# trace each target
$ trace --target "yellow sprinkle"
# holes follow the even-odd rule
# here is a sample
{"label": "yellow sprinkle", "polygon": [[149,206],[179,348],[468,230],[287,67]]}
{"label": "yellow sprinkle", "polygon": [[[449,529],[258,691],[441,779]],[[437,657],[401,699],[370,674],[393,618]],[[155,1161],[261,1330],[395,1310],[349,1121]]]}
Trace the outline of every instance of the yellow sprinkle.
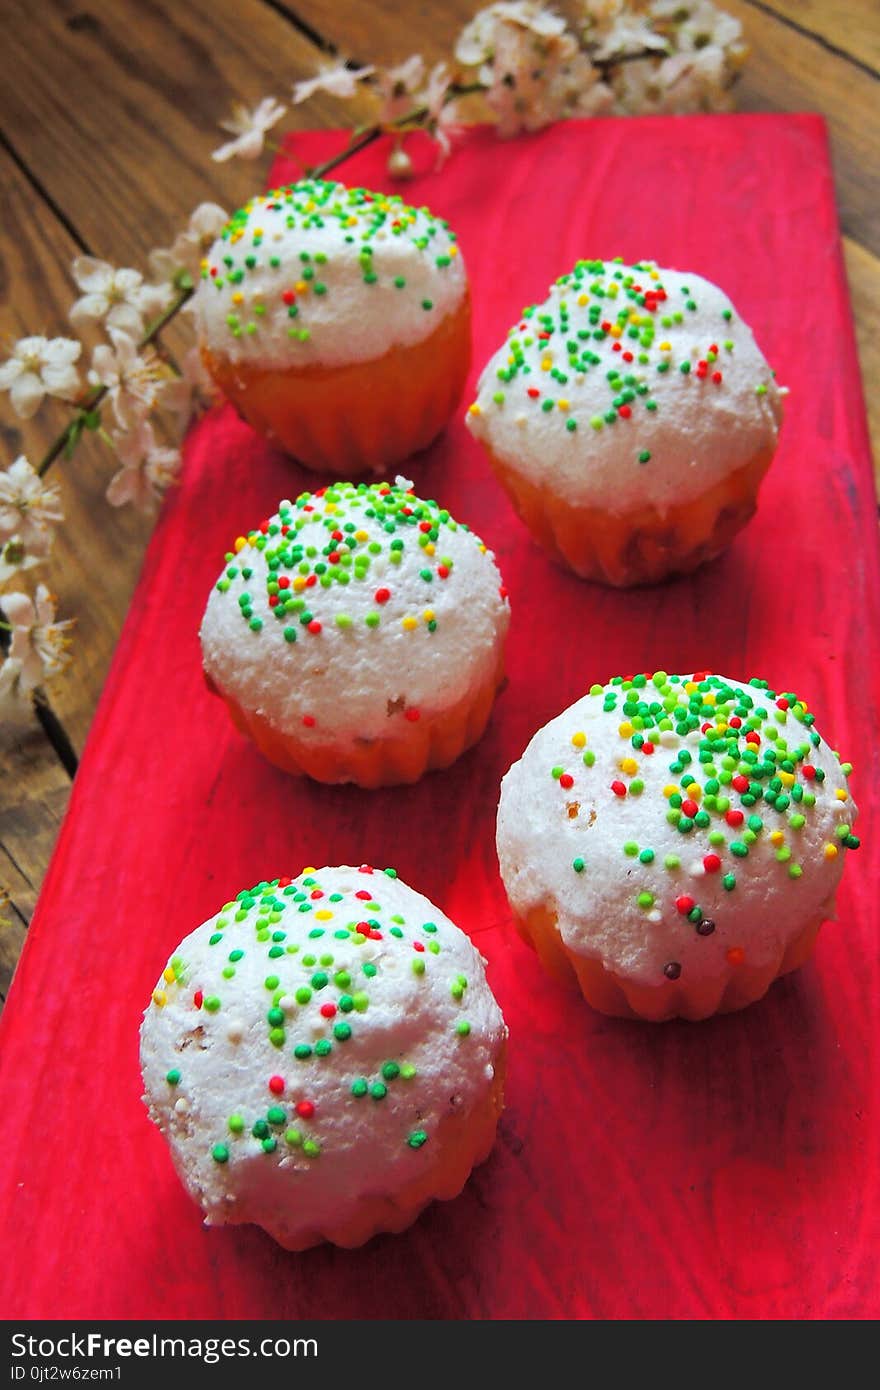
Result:
{"label": "yellow sprinkle", "polygon": [[435,611],[429,608],[424,610],[422,615],[423,621],[427,623],[433,621],[435,617]]}
{"label": "yellow sprinkle", "polygon": [[687,796],[696,802],[700,802],[703,795],[703,788],[695,783],[690,783],[687,788]]}
{"label": "yellow sprinkle", "polygon": [[200,269],[207,270],[209,266],[209,262],[207,258],[203,257],[200,262]]}
{"label": "yellow sprinkle", "polygon": [[722,720],[716,722],[715,728],[718,733],[723,734],[727,732],[729,728],[728,724]]}
{"label": "yellow sprinkle", "polygon": [[481,414],[481,408],[477,402],[473,402],[468,408],[468,414],[470,415],[477,416]]}
{"label": "yellow sprinkle", "polygon": [[234,550],[237,554],[244,548],[247,543],[246,537],[240,536],[236,538],[234,545]]}
{"label": "yellow sprinkle", "polygon": [[169,965],[165,969],[163,973],[163,977],[167,983],[173,983],[176,977],[173,967]]}
{"label": "yellow sprinkle", "polygon": [[631,736],[633,732],[633,725],[627,720],[620,723],[618,730],[619,735],[626,738]]}
{"label": "yellow sprinkle", "polygon": [[778,846],[784,843],[785,837],[783,831],[777,830],[771,833],[770,837],[771,843]]}
{"label": "yellow sprinkle", "polygon": [[631,311],[628,320],[630,324],[639,324],[641,321],[641,316],[635,311]]}
{"label": "yellow sprinkle", "polygon": [[355,532],[355,539],[360,542],[367,541],[369,533],[362,529]]}
{"label": "yellow sprinkle", "polygon": [[671,351],[671,343],[665,340],[659,344],[659,349],[662,351]]}
{"label": "yellow sprinkle", "polygon": [[315,918],[322,921],[331,920],[333,916],[333,912],[327,909],[321,909],[315,913]]}
{"label": "yellow sprinkle", "polygon": [[157,989],[152,993],[152,1000],[157,1007],[164,1007],[167,1001],[166,995],[164,991]]}
{"label": "yellow sprinkle", "polygon": [[585,306],[589,301],[590,295],[583,293],[578,296],[577,302],[579,306]]}
{"label": "yellow sprinkle", "polygon": [[296,576],[293,581],[292,587],[297,592],[301,592],[306,586],[306,578],[302,576]]}
{"label": "yellow sprinkle", "polygon": [[669,796],[680,793],[680,787],[675,784],[667,784],[663,789],[663,795],[668,798]]}
{"label": "yellow sprinkle", "polygon": [[650,273],[650,277],[654,280],[659,280],[659,271],[653,269]]}
{"label": "yellow sprinkle", "polygon": [[351,226],[357,225],[359,219],[354,215],[350,215],[347,220],[346,225]]}
{"label": "yellow sprinkle", "polygon": [[515,358],[513,354],[509,354],[508,359],[508,365],[513,366],[515,363]]}
{"label": "yellow sprinkle", "polygon": [[240,291],[236,291],[232,296],[232,302],[235,304],[241,304],[244,299],[244,294]]}
{"label": "yellow sprinkle", "polygon": [[704,701],[707,705],[714,706],[716,699],[716,695],[712,692],[706,692],[703,697]]}
{"label": "yellow sprinkle", "polygon": [[541,369],[546,372],[550,370],[552,366],[552,357],[544,357],[541,362]]}
{"label": "yellow sprinkle", "polygon": [[831,860],[837,857],[838,853],[838,849],[836,845],[830,842],[825,844],[823,852],[826,859]]}
{"label": "yellow sprinkle", "polygon": [[315,210],[316,206],[315,202],[311,199],[306,206],[306,210],[310,212]]}
{"label": "yellow sprinkle", "polygon": [[583,732],[579,731],[572,736],[571,742],[573,746],[577,748],[583,748],[587,741],[586,736]]}
{"label": "yellow sprinkle", "polygon": [[326,514],[335,513],[338,509],[337,503],[330,501],[326,501],[324,510]]}
{"label": "yellow sprinkle", "polygon": [[314,874],[316,870],[315,866],[307,866],[303,868],[302,873],[303,875]]}
{"label": "yellow sprinkle", "polygon": [[484,554],[487,553],[487,548],[484,543],[480,543],[479,548],[480,552]]}
{"label": "yellow sprinkle", "polygon": [[842,788],[838,788],[835,792],[836,798],[841,801],[846,801],[848,798],[848,792]]}
{"label": "yellow sprinkle", "polygon": [[629,775],[634,775],[638,768],[638,765],[635,759],[628,757],[620,760],[618,766],[621,771]]}
{"label": "yellow sprinkle", "polygon": [[694,693],[697,689],[697,683],[690,681],[685,683],[684,687],[683,687],[686,693],[690,694]]}
{"label": "yellow sprinkle", "polygon": [[793,774],[780,769],[777,774],[782,782],[787,787],[792,786],[795,780],[795,778]]}
{"label": "yellow sprinkle", "polygon": [[619,287],[617,282],[612,281],[607,288],[607,293],[609,297],[616,298],[619,291]]}
{"label": "yellow sprinkle", "polygon": [[557,403],[559,409],[563,411],[567,411],[570,406],[570,402],[566,399],[560,399]]}
{"label": "yellow sprinkle", "polygon": [[613,338],[618,339],[622,336],[623,330],[619,324],[614,324],[610,330],[610,334]]}
{"label": "yellow sprinkle", "polygon": [[459,248],[454,245],[449,247],[448,253],[450,257],[456,257],[459,253]]}
{"label": "yellow sprinkle", "polygon": [[296,282],[295,288],[298,293],[302,294],[307,292],[308,286],[307,281],[300,281]]}
{"label": "yellow sprinkle", "polygon": [[435,554],[436,548],[433,542],[429,542],[424,548],[424,553],[429,556],[433,556]]}
{"label": "yellow sprinkle", "polygon": [[407,616],[402,621],[402,626],[404,630],[411,631],[418,627],[417,619],[411,616]]}
{"label": "yellow sprinkle", "polygon": [[254,228],[253,233],[255,237],[262,237],[264,233],[262,228]]}

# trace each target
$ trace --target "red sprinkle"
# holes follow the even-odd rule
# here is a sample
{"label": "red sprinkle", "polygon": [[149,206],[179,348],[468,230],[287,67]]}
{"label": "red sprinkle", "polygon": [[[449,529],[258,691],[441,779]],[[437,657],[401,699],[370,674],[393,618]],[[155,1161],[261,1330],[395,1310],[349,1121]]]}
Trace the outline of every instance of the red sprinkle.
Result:
{"label": "red sprinkle", "polygon": [[778,708],[782,710],[786,710],[790,707],[789,702],[785,697],[780,697],[776,702]]}
{"label": "red sprinkle", "polygon": [[559,779],[560,786],[565,789],[570,789],[574,784],[574,779],[572,775],[568,773],[562,773]]}
{"label": "red sprinkle", "polygon": [[286,589],[290,587],[290,579],[286,576],[281,576],[277,581],[278,585],[280,589]]}
{"label": "red sprinkle", "polygon": [[413,946],[416,951],[421,953],[424,952],[425,948],[423,943],[417,940],[413,942]]}
{"label": "red sprinkle", "polygon": [[315,586],[317,582],[317,576],[313,574],[308,576],[306,580],[305,587],[310,588]]}
{"label": "red sprinkle", "polygon": [[302,724],[306,727],[314,727],[316,723],[315,717],[311,715],[307,714],[302,716]]}
{"label": "red sprinkle", "polygon": [[335,1016],[337,1009],[336,1005],[328,1002],[320,1006],[320,1012],[323,1017],[329,1019]]}
{"label": "red sprinkle", "polygon": [[654,750],[654,744],[647,740],[643,743],[640,751],[644,754],[649,755],[653,754]]}
{"label": "red sprinkle", "polygon": [[631,407],[625,404],[620,406],[618,412],[619,416],[627,419],[631,417]]}
{"label": "red sprinkle", "polygon": [[733,827],[738,827],[744,822],[744,813],[739,810],[730,809],[725,814],[725,819],[727,823]]}
{"label": "red sprinkle", "polygon": [[691,799],[683,799],[681,810],[684,815],[690,818],[695,817],[699,809],[698,804]]}
{"label": "red sprinkle", "polygon": [[324,896],[323,890],[319,889],[314,889],[310,895],[311,899],[315,900],[320,899]]}
{"label": "red sprinkle", "polygon": [[675,899],[675,905],[678,911],[683,915],[687,915],[696,905],[695,901],[690,895],[681,895]]}
{"label": "red sprinkle", "polygon": [[361,900],[369,900],[372,898],[372,894],[367,890],[358,890],[355,895],[355,897]]}
{"label": "red sprinkle", "polygon": [[319,620],[314,619],[308,623],[308,631],[316,635],[322,631],[322,625]]}
{"label": "red sprinkle", "polygon": [[815,779],[816,773],[816,769],[814,765],[804,764],[802,769],[804,777],[808,780],[812,780]]}
{"label": "red sprinkle", "polygon": [[732,778],[732,785],[734,789],[742,793],[747,791],[749,786],[749,779],[741,773]]}
{"label": "red sprinkle", "polygon": [[308,1100],[302,1100],[296,1104],[296,1112],[302,1119],[309,1119],[313,1117],[315,1113],[315,1107],[314,1103]]}
{"label": "red sprinkle", "polygon": [[730,728],[737,728],[741,727],[742,723],[742,719],[736,715],[730,717],[728,723]]}
{"label": "red sprinkle", "polygon": [[288,289],[283,292],[282,297],[283,302],[288,305],[292,305],[294,303],[296,296],[293,290]]}
{"label": "red sprinkle", "polygon": [[194,993],[193,1002],[197,1009],[201,1009],[203,1001],[203,992],[199,990]]}
{"label": "red sprinkle", "polygon": [[382,604],[386,603],[390,599],[391,594],[389,589],[383,587],[378,589],[374,594],[374,598],[377,603]]}
{"label": "red sprinkle", "polygon": [[448,578],[450,572],[448,567],[445,565],[439,565],[437,569],[438,578],[444,579]]}
{"label": "red sprinkle", "polygon": [[624,783],[616,779],[611,785],[611,790],[619,797],[624,797],[627,793],[627,789]]}
{"label": "red sprinkle", "polygon": [[721,861],[718,854],[710,853],[704,856],[703,863],[704,868],[707,873],[714,873],[719,871],[721,867]]}
{"label": "red sprinkle", "polygon": [[538,388],[532,387],[528,388],[528,396],[534,399],[539,398],[540,392]]}
{"label": "red sprinkle", "polygon": [[285,1083],[283,1078],[278,1075],[273,1075],[269,1080],[268,1085],[271,1092],[276,1095],[282,1094],[285,1088]]}
{"label": "red sprinkle", "polygon": [[420,709],[413,707],[411,707],[405,710],[405,718],[410,722],[417,722],[420,718]]}

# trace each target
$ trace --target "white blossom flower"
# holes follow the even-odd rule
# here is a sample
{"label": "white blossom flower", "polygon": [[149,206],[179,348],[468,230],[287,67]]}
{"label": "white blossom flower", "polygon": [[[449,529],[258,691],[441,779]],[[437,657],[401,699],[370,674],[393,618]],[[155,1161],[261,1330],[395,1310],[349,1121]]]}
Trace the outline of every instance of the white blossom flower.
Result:
{"label": "white blossom flower", "polygon": [[9,390],[13,410],[20,418],[29,419],[35,414],[46,394],[66,400],[74,399],[80,387],[79,373],[74,364],[80,356],[82,346],[78,341],[61,337],[50,339],[39,336],[30,336],[17,341],[11,355],[0,367],[0,390]]}
{"label": "white blossom flower", "polygon": [[[18,538],[13,538],[0,547],[0,588],[4,587],[9,580],[29,569],[37,566],[45,562],[45,556],[30,553]],[[2,605],[2,596],[0,596],[0,605]]]}
{"label": "white blossom flower", "polygon": [[656,31],[649,17],[640,13],[631,5],[619,0],[585,0],[585,37],[595,62],[608,62],[627,56],[649,52],[665,53],[669,51],[669,41],[663,34]]}
{"label": "white blossom flower", "polygon": [[418,54],[414,54],[402,63],[394,67],[378,70],[378,90],[381,101],[378,123],[384,126],[391,125],[410,114],[417,104],[414,99],[414,95],[424,80],[425,72],[424,59]]}
{"label": "white blossom flower", "polygon": [[539,38],[548,39],[561,37],[565,30],[565,20],[551,10],[529,0],[516,0],[512,3],[495,3],[479,11],[459,34],[454,51],[457,61],[465,66],[473,66],[486,63],[494,57],[500,32],[507,26],[530,32]]}
{"label": "white blossom flower", "polygon": [[181,464],[181,456],[179,450],[157,446],[151,423],[144,419],[129,433],[116,433],[113,437],[114,448],[123,466],[112,478],[106,490],[106,496],[111,505],[118,507],[131,502],[141,511],[150,512],[161,498],[163,492],[177,477]]}
{"label": "white blossom flower", "polygon": [[298,82],[294,85],[292,96],[293,104],[298,104],[306,100],[319,90],[338,98],[351,99],[357,93],[357,84],[375,72],[374,66],[366,66],[356,69],[349,68],[344,61],[335,64],[322,66],[316,77]]}
{"label": "white blossom flower", "polygon": [[233,157],[252,159],[258,158],[263,149],[266,134],[284,115],[286,108],[273,97],[268,97],[261,100],[252,111],[239,102],[235,104],[230,118],[220,123],[221,128],[237,137],[212,152],[212,159],[217,162],[223,162]]}
{"label": "white blossom flower", "polygon": [[53,485],[45,484],[24,455],[20,455],[8,468],[0,473],[0,544],[16,538],[34,555],[46,555],[50,548],[53,534],[52,527],[63,520],[58,489]]}
{"label": "white blossom flower", "polygon": [[133,428],[148,412],[157,401],[164,370],[158,357],[151,348],[146,348],[142,355],[138,353],[137,346],[129,336],[116,330],[110,330],[111,346],[102,343],[94,349],[88,381],[93,385],[106,387],[119,425],[126,429]]}
{"label": "white blossom flower", "polygon": [[68,631],[74,626],[71,620],[56,622],[55,618],[57,602],[45,585],[39,584],[34,599],[23,593],[13,592],[2,595],[2,610],[12,630],[7,661],[20,663],[15,678],[19,692],[26,693],[58,674],[70,663]]}
{"label": "white blossom flower", "polygon": [[133,269],[118,268],[89,256],[79,256],[73,260],[73,276],[79,288],[86,292],[75,303],[70,312],[71,321],[78,327],[89,321],[104,322],[108,328],[115,328],[137,339],[143,336],[145,318],[155,316],[171,301],[166,287],[145,284],[142,275]]}
{"label": "white blossom flower", "polygon": [[185,430],[197,408],[207,399],[212,400],[217,391],[204,365],[199,347],[194,344],[183,357],[180,376],[171,378],[162,386],[159,401],[160,406],[175,416],[181,431]]}
{"label": "white blossom flower", "polygon": [[207,202],[199,205],[192,214],[186,228],[178,235],[170,248],[157,249],[151,252],[148,259],[151,271],[155,280],[176,286],[182,273],[187,273],[193,281],[197,280],[201,260],[229,220],[227,212],[216,203]]}

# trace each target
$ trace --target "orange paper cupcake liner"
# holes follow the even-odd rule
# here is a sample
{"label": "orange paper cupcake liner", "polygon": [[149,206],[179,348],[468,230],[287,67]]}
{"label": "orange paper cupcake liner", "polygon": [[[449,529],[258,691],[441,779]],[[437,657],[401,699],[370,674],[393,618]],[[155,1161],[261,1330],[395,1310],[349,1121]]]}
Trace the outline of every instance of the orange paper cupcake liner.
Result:
{"label": "orange paper cupcake liner", "polygon": [[696,499],[674,505],[662,514],[651,505],[620,515],[575,503],[554,493],[551,486],[539,486],[487,449],[493,470],[523,522],[538,541],[557,559],[582,577],[619,587],[655,582],[671,575],[689,572],[721,553],[754,513],[759,486],[773,458],[774,449],[765,450]]}
{"label": "orange paper cupcake liner", "polygon": [[567,988],[579,989],[588,1003],[598,1011],[612,1016],[658,1022],[676,1018],[698,1020],[743,1008],[763,997],[775,979],[801,966],[812,956],[820,927],[828,916],[826,908],[803,927],[777,959],[763,966],[729,965],[725,974],[690,982],[681,978],[658,985],[644,985],[626,979],[604,966],[597,958],[576,955],[563,942],[554,912],[544,905],[514,916],[518,934],[536,951],[546,972]]}
{"label": "orange paper cupcake liner", "polygon": [[488,1158],[494,1144],[498,1122],[503,1110],[507,1044],[504,1040],[493,1060],[494,1076],[485,1098],[464,1115],[451,1114],[441,1121],[432,1140],[433,1162],[418,1178],[395,1193],[366,1197],[360,1202],[355,1216],[340,1224],[309,1232],[299,1231],[295,1238],[285,1239],[283,1233],[273,1232],[275,1238],[285,1249],[301,1251],[326,1241],[345,1248],[356,1248],[379,1233],[397,1233],[412,1224],[428,1204],[435,1200],[450,1200],[460,1194],[474,1168]]}
{"label": "orange paper cupcake liner", "polygon": [[213,379],[241,416],[258,432],[313,470],[339,477],[369,473],[380,474],[428,446],[441,431],[459,401],[470,364],[470,299],[467,290],[459,306],[444,318],[426,338],[414,345],[394,346],[375,359],[329,367],[317,365],[266,370],[218,357],[203,346],[202,357]]}
{"label": "orange paper cupcake liner", "polygon": [[320,782],[335,784],[351,782],[367,789],[415,782],[428,770],[445,768],[481,738],[486,727],[496,695],[504,680],[503,647],[493,673],[449,709],[436,712],[422,712],[414,722],[399,712],[389,715],[389,733],[373,738],[355,736],[351,743],[340,744],[322,735],[319,728],[303,728],[303,735],[281,731],[256,711],[245,710],[240,703],[208,678],[209,687],[223,698],[240,733],[251,739],[268,760],[290,773],[307,775]]}

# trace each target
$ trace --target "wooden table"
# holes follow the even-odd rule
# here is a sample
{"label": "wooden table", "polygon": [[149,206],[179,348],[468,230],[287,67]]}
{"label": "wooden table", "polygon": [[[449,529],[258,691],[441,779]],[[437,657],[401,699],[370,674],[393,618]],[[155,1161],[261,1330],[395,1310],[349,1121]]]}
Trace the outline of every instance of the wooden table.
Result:
{"label": "wooden table", "polygon": [[[69,276],[70,259],[83,251],[120,265],[142,266],[150,249],[169,244],[196,204],[210,198],[231,210],[247,198],[265,165],[212,163],[209,152],[220,142],[217,124],[237,98],[251,104],[267,94],[287,99],[290,87],[335,52],[366,61],[395,62],[418,50],[431,63],[449,55],[456,33],[477,7],[476,0],[422,0],[408,7],[380,0],[198,0],[2,0],[5,52],[0,169],[5,195],[0,238],[0,340],[8,343],[27,333],[64,334],[75,291]],[[880,128],[873,118],[880,92],[880,28],[875,0],[724,0],[723,7],[741,19],[752,53],[737,91],[742,110],[819,110],[829,122],[845,253],[866,389],[880,373],[880,222],[875,214],[880,175]],[[138,573],[150,525],[129,507],[110,516],[102,496],[114,465],[107,451],[90,439],[69,463],[56,466],[66,518],[49,571],[67,616],[77,616],[75,668],[53,691],[53,706],[75,750],[82,748]],[[0,747],[0,885],[10,894],[12,924],[0,933],[0,1001],[4,997],[71,790],[71,780],[53,744],[37,724],[13,746]],[[5,463],[27,447],[33,461],[56,433],[59,421],[50,410],[23,430],[3,397],[0,408]],[[320,95],[304,107],[289,109],[284,128],[340,125],[348,108]],[[867,391],[872,439],[880,443],[880,397]]]}

